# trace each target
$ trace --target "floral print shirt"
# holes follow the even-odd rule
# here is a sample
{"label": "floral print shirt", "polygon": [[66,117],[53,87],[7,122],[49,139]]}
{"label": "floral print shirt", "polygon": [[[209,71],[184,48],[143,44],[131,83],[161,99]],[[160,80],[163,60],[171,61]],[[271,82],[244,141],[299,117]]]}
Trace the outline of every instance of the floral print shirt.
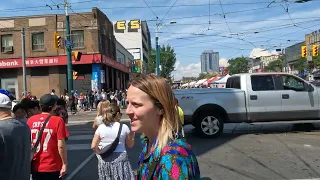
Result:
{"label": "floral print shirt", "polygon": [[200,172],[198,164],[196,157],[193,152],[190,145],[183,139],[179,138],[171,142],[160,152],[160,150],[154,146],[157,139],[154,142],[150,150],[150,153],[147,154],[148,139],[143,137],[142,141],[143,145],[143,149],[140,155],[138,166],[138,171],[137,180],[147,180],[148,174],[148,169],[149,165],[154,161],[152,160],[158,160],[158,163],[154,172],[152,180],[158,180],[162,179],[169,180],[186,180],[184,179],[193,180],[200,180]]}

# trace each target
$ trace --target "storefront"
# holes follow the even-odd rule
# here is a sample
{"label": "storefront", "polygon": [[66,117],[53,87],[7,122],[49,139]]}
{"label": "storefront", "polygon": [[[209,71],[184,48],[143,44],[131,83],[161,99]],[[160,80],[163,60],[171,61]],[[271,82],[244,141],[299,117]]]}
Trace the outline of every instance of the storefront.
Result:
{"label": "storefront", "polygon": [[[116,89],[125,88],[127,81],[126,77],[128,77],[129,68],[125,65],[121,64],[110,58],[100,54],[83,54],[80,61],[72,61],[74,73],[73,75],[74,83],[74,90],[77,90],[81,92],[85,92],[94,89]],[[27,91],[38,97],[46,93],[50,93],[53,88],[58,95],[63,93],[67,88],[67,56],[55,56],[53,57],[49,57],[27,58],[26,61]],[[2,59],[0,62],[0,82],[1,88],[10,90],[18,99],[21,97],[23,90],[22,59]],[[109,70],[113,73],[108,74]]]}

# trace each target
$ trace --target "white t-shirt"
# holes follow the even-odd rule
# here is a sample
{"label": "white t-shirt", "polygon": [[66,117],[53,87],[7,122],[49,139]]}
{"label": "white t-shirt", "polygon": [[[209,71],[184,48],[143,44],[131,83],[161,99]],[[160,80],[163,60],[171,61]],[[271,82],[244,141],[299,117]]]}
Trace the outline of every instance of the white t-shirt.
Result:
{"label": "white t-shirt", "polygon": [[[101,149],[109,145],[114,141],[117,136],[119,130],[120,124],[119,122],[116,122],[107,127],[105,124],[100,124],[95,133],[95,134],[100,136],[101,140],[98,147]],[[125,124],[123,124],[122,127],[122,129],[119,140],[119,143],[115,151],[113,152],[126,152],[125,143],[126,137],[130,132],[130,131],[129,127]]]}

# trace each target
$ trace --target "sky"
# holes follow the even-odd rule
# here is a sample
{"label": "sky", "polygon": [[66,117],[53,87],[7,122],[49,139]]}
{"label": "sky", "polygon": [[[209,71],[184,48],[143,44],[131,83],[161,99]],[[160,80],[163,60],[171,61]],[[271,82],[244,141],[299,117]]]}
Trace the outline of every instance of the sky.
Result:
{"label": "sky", "polygon": [[[173,74],[175,81],[185,77],[198,76],[201,68],[200,59],[201,53],[206,50],[212,50],[219,52],[220,60],[220,66],[224,67],[228,65],[228,60],[239,56],[252,57],[275,54],[277,49],[282,49],[300,42],[304,41],[305,35],[312,32],[320,29],[320,0],[314,0],[304,3],[295,3],[295,0],[133,0],[69,0],[71,7],[70,12],[90,12],[92,7],[98,7],[108,16],[111,21],[136,19],[147,20],[149,28],[151,32],[152,44],[154,46],[155,31],[156,19],[163,24],[159,32],[159,40],[161,45],[170,45],[175,49],[177,60]],[[41,14],[61,14],[65,12],[61,9],[57,9],[56,5],[65,2],[62,0],[9,0],[11,3],[0,3],[0,17],[23,16]],[[62,4],[59,8],[63,8]],[[47,5],[51,6],[52,10]]]}

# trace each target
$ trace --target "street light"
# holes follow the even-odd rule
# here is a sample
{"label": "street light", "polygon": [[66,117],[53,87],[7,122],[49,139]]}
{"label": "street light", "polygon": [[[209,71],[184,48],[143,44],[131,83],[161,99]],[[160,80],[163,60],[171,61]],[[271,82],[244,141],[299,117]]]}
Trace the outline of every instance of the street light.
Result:
{"label": "street light", "polygon": [[162,24],[162,22],[156,24],[156,75],[158,75],[159,77],[160,73],[160,52],[159,41],[158,43],[159,38],[158,35],[159,31],[163,25],[167,26],[165,25],[170,24],[174,24],[178,23],[174,21],[170,21],[170,23],[165,24]]}

